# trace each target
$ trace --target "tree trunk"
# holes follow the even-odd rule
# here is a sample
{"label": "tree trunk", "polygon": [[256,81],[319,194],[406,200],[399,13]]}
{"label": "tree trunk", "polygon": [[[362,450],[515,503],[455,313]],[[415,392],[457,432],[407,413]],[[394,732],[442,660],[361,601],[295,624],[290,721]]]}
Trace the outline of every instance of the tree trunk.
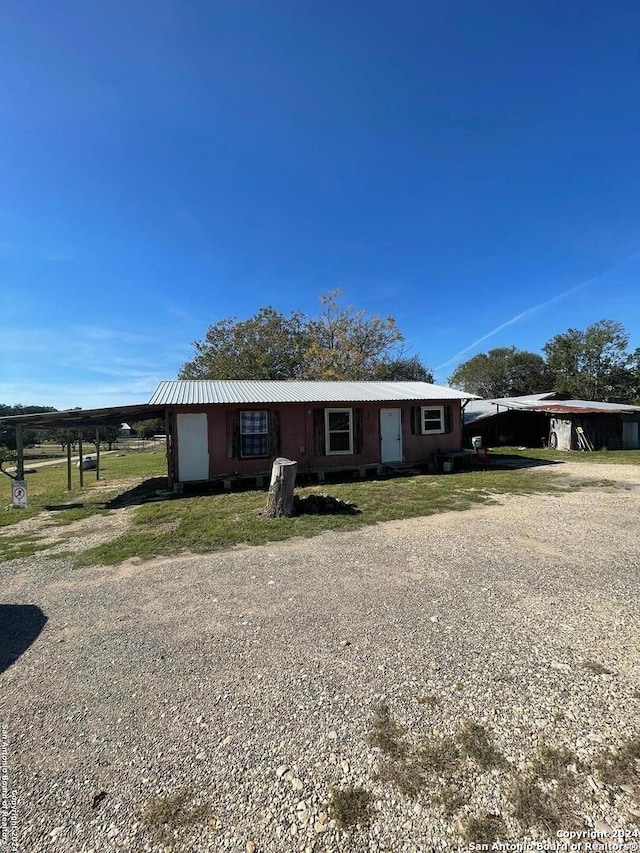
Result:
{"label": "tree trunk", "polygon": [[274,460],[272,470],[267,507],[264,514],[266,518],[290,517],[294,516],[293,501],[294,489],[297,470],[297,462],[282,457]]}

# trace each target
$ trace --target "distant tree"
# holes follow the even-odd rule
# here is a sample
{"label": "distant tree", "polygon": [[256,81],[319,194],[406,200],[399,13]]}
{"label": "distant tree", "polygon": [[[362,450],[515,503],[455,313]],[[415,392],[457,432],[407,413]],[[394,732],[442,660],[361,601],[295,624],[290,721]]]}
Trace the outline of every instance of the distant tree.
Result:
{"label": "distant tree", "polygon": [[[0,404],[0,417],[4,417],[12,415],[25,415],[56,411],[55,407],[43,406],[25,406],[20,404],[14,405]],[[16,440],[15,427],[11,426],[4,426],[0,425],[0,444],[12,450],[16,450]],[[38,442],[40,435],[40,431],[31,429],[27,426],[23,428],[23,445],[27,447],[32,446]]]}
{"label": "distant tree", "polygon": [[164,420],[161,418],[156,418],[137,422],[132,424],[132,430],[134,434],[141,438],[148,439],[153,438],[154,435],[164,432]]}
{"label": "distant tree", "polygon": [[402,353],[397,346],[404,339],[392,317],[381,318],[350,306],[342,307],[338,301],[343,291],[335,290],[320,298],[322,309],[317,318],[308,320],[306,327],[308,345],[306,350],[302,374],[305,379],[349,380],[374,380],[381,364],[401,359]]}
{"label": "distant tree", "polygon": [[180,379],[287,379],[298,376],[302,369],[305,347],[304,316],[294,312],[287,318],[271,307],[263,307],[251,318],[242,322],[234,317],[221,320],[209,327],[204,340],[193,343],[196,353],[194,358],[184,364],[179,373]]}
{"label": "distant tree", "polygon": [[381,362],[376,368],[374,378],[383,381],[420,381],[430,383],[434,383],[434,376],[431,370],[427,368],[418,356],[414,356]]}
{"label": "distant tree", "polygon": [[94,445],[97,451],[98,444],[106,444],[108,450],[112,450],[114,444],[120,436],[120,425],[103,425],[98,428],[98,435],[96,438],[96,429],[92,427],[82,430],[82,438],[84,443],[90,443]]}
{"label": "distant tree", "polygon": [[459,365],[449,379],[450,384],[467,392],[485,398],[517,396],[542,392],[549,389],[551,379],[543,358],[535,353],[519,350],[514,346],[492,349],[487,353],[479,354]]}
{"label": "distant tree", "polygon": [[634,357],[627,351],[629,337],[622,323],[610,320],[601,320],[582,330],[572,328],[552,338],[543,348],[553,380],[555,390],[579,399],[606,401],[627,398],[634,395]]}

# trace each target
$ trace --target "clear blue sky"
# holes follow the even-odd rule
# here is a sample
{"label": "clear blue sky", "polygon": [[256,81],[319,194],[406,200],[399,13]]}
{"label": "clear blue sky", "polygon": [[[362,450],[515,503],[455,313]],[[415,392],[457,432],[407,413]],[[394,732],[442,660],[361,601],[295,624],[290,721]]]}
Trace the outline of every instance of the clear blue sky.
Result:
{"label": "clear blue sky", "polygon": [[145,401],[160,379],[173,378],[209,325],[224,316],[248,317],[262,305],[315,312],[320,294],[340,286],[348,302],[374,313],[394,316],[409,345],[445,382],[456,363],[491,347],[512,344],[536,351],[554,334],[604,318],[621,320],[640,347],[640,3],[626,2],[483,0],[352,0],[175,0],[22,2],[4,3],[0,31],[0,274],[3,295],[0,340],[0,402],[82,407]]}

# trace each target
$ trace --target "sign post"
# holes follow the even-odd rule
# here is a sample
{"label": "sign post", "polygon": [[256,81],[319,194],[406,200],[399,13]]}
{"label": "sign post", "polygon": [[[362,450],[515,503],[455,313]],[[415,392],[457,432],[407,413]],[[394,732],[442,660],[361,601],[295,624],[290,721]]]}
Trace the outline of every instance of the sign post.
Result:
{"label": "sign post", "polygon": [[27,508],[27,485],[25,480],[12,480],[12,508]]}

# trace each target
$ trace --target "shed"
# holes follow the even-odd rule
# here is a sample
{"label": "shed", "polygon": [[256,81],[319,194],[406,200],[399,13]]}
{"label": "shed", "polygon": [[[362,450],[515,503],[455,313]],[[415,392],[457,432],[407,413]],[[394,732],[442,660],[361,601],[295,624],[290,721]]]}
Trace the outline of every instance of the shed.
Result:
{"label": "shed", "polygon": [[583,435],[594,449],[640,449],[640,406],[596,401],[573,400],[555,392],[547,392],[542,394],[519,397],[472,401],[465,410],[464,437],[481,436],[485,445],[506,445],[547,446],[563,450],[580,450]]}
{"label": "shed", "polygon": [[297,460],[300,473],[323,473],[343,469],[365,470],[401,464],[426,465],[439,453],[461,450],[462,442],[462,406],[472,395],[448,387],[420,382],[380,382],[245,380],[178,380],[161,382],[148,404],[162,407],[168,412],[171,440],[169,444],[169,479],[175,485],[246,476],[268,475],[273,457],[284,456]]}

